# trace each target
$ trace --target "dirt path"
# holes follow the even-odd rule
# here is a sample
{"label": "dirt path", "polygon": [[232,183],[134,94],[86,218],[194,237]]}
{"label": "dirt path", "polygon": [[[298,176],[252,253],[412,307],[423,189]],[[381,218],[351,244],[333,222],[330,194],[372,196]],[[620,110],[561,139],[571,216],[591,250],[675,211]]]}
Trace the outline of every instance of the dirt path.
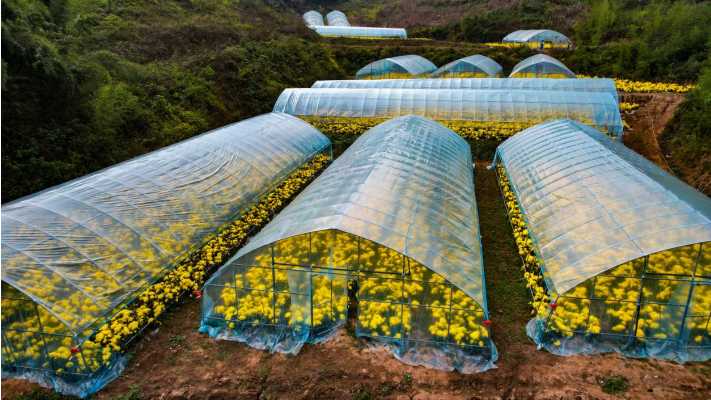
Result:
{"label": "dirt path", "polygon": [[660,144],[661,135],[676,110],[683,100],[683,95],[670,93],[656,93],[646,94],[640,93],[638,94],[623,94],[620,101],[640,104],[640,108],[630,113],[623,114],[623,118],[630,127],[625,129],[624,144],[631,148],[667,171],[672,171],[662,151]]}
{"label": "dirt path", "polygon": [[[711,362],[683,366],[666,362],[628,359],[613,355],[582,357],[558,357],[543,351],[537,351],[524,334],[523,327],[529,317],[528,298],[518,270],[519,263],[493,172],[485,169],[485,162],[477,166],[476,186],[485,254],[488,294],[495,341],[501,355],[496,368],[481,374],[465,375],[403,365],[382,349],[373,348],[343,331],[334,339],[323,344],[305,346],[298,356],[287,356],[259,351],[238,343],[214,340],[198,333],[199,305],[194,299],[171,311],[159,331],[147,334],[138,341],[132,351],[135,355],[123,375],[97,395],[98,399],[350,399],[642,399],[711,399]],[[625,376],[630,386],[625,393],[616,396],[603,393],[600,381],[615,375]],[[18,393],[34,391],[37,387],[22,381],[3,381],[3,398],[15,398]]]}

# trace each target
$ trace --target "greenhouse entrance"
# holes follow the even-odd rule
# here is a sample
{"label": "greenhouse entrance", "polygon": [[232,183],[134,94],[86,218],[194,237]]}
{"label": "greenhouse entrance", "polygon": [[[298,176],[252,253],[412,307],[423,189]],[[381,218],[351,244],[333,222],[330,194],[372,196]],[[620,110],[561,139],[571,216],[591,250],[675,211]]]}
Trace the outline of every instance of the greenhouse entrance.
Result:
{"label": "greenhouse entrance", "polygon": [[414,260],[386,247],[358,236],[336,230],[325,230],[287,238],[256,250],[237,260],[232,274],[225,274],[219,282],[211,282],[205,286],[205,297],[214,302],[211,312],[203,322],[205,329],[220,329],[224,338],[240,339],[255,347],[296,354],[305,342],[316,343],[328,338],[339,328],[347,324],[356,336],[370,338],[390,346],[401,360],[415,364],[433,365],[448,369],[467,368],[488,363],[495,351],[490,344],[486,318],[482,307],[473,299],[441,276]]}

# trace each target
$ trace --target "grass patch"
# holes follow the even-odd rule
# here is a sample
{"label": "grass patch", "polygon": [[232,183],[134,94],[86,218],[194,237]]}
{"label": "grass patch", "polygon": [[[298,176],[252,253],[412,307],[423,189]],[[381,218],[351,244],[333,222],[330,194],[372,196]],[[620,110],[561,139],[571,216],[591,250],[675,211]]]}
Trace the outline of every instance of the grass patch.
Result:
{"label": "grass patch", "polygon": [[602,378],[600,382],[600,386],[605,393],[614,395],[619,394],[626,392],[629,388],[629,382],[626,377],[619,375],[614,375]]}

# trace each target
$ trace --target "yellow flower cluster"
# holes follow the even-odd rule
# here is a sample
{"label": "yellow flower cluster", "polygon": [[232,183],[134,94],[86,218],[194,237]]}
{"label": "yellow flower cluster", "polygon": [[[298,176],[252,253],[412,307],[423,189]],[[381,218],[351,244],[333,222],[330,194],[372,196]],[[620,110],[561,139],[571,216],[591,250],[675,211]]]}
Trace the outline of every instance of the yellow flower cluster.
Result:
{"label": "yellow flower cluster", "polygon": [[407,73],[385,72],[387,73],[367,75],[357,79],[370,80],[393,79],[411,79],[420,77],[420,76]]}
{"label": "yellow flower cluster", "polygon": [[559,79],[568,79],[571,77],[562,73],[553,73],[531,72],[518,72],[511,75],[510,78],[538,78]]}
{"label": "yellow flower cluster", "polygon": [[639,108],[641,104],[635,103],[621,102],[620,101],[619,106],[621,112],[631,112]]}
{"label": "yellow flower cluster", "polygon": [[[682,94],[694,89],[697,85],[693,84],[683,84],[658,82],[636,81],[618,78],[614,78],[617,91],[631,93],[677,93]],[[577,75],[578,78],[597,78],[587,75]]]}
{"label": "yellow flower cluster", "polygon": [[328,163],[330,157],[320,154],[289,176],[272,191],[232,223],[223,228],[201,248],[188,256],[156,283],[141,293],[131,305],[119,311],[105,324],[98,329],[93,338],[81,342],[81,337],[91,337],[93,332],[88,330],[77,336],[73,335],[63,323],[14,288],[3,283],[2,316],[3,333],[7,339],[2,348],[4,359],[11,364],[54,371],[56,374],[79,373],[89,374],[110,363],[115,353],[121,351],[123,345],[146,326],[157,319],[168,306],[177,302],[180,296],[191,291],[197,292],[210,269],[218,267],[245,241],[251,230],[265,225],[274,214],[318,174]]}
{"label": "yellow flower cluster", "polygon": [[[488,42],[482,44],[485,46],[495,48],[515,48],[528,47],[534,49],[538,49],[540,46],[540,42]],[[550,49],[557,48],[559,49],[563,48],[567,48],[570,46],[567,44],[556,43],[548,42],[544,42],[544,49]]]}
{"label": "yellow flower cluster", "polygon": [[[338,231],[322,231],[285,239],[246,258],[245,264],[235,269],[235,283],[223,286],[213,313],[225,319],[228,328],[265,324],[278,324],[291,327],[307,326],[314,331],[346,319],[349,284],[357,286],[358,309],[357,328],[360,335],[406,340],[417,329],[418,338],[427,333],[434,340],[462,345],[483,346],[490,333],[483,323],[484,313],[482,308],[470,297],[424,266],[389,248]],[[310,296],[297,304],[293,301],[310,295]],[[418,326],[411,325],[414,317]],[[274,256],[274,269],[270,264]]]}
{"label": "yellow flower cluster", "polygon": [[[473,140],[478,140],[491,139],[499,141],[503,140],[511,136],[520,131],[536,124],[538,122],[490,122],[455,120],[436,120],[440,123],[466,139]],[[362,118],[301,116],[301,118],[315,127],[325,134],[333,136],[358,136],[373,127],[386,121],[386,118]]]}
{"label": "yellow flower cluster", "polygon": [[539,262],[534,251],[533,242],[531,238],[525,221],[519,207],[517,198],[510,185],[505,168],[500,163],[496,168],[500,187],[504,198],[505,204],[516,242],[519,254],[523,262],[522,269],[526,281],[526,285],[532,295],[532,300],[530,304],[535,314],[542,318],[548,313],[551,300],[547,291]]}
{"label": "yellow flower cluster", "polygon": [[468,78],[490,78],[490,75],[482,72],[448,72],[436,77],[442,79]]}

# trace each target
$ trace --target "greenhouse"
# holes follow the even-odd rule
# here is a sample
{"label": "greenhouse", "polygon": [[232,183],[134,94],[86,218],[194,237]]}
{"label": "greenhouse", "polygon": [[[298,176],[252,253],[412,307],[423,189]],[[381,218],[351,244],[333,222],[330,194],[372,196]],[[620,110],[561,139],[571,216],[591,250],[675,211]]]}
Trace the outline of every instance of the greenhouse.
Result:
{"label": "greenhouse", "polygon": [[97,330],[136,298],[150,285],[170,270],[221,226],[232,221],[293,171],[320,153],[330,150],[330,141],[317,130],[297,118],[284,114],[267,114],[218,129],[4,205],[2,211],[2,377],[17,377],[33,380],[63,393],[84,396],[94,393],[118,375],[126,363],[119,351],[121,343],[112,343],[110,347],[101,347],[94,335]]}
{"label": "greenhouse", "polygon": [[515,65],[509,77],[512,78],[576,78],[576,75],[561,62],[554,58],[544,54],[538,54],[527,58]]}
{"label": "greenhouse", "polygon": [[312,10],[303,14],[303,18],[307,26],[312,27],[321,26],[325,25],[323,15],[316,11]]}
{"label": "greenhouse", "polygon": [[427,75],[435,71],[438,68],[432,62],[418,55],[405,55],[403,56],[391,57],[372,62],[359,70],[356,74],[356,79],[387,79],[410,78]]}
{"label": "greenhouse", "polygon": [[501,76],[503,68],[495,61],[488,57],[481,55],[472,55],[474,56],[465,57],[451,62],[441,67],[431,74],[432,77],[441,78],[493,78]]}
{"label": "greenhouse", "polygon": [[615,351],[628,356],[664,358],[680,362],[711,360],[711,200],[623,145],[582,124],[567,120],[559,120],[533,127],[514,136],[500,145],[494,160],[531,291],[537,315],[527,326],[529,335],[541,347],[559,355],[586,354]]}
{"label": "greenhouse", "polygon": [[[589,124],[612,136],[618,137],[622,136],[623,126],[617,102],[609,93],[587,93],[556,91],[510,90],[478,90],[412,89],[322,89],[298,88],[284,90],[275,103],[274,111],[300,116],[313,123],[323,120],[333,119],[337,123],[355,123],[357,119],[384,119],[411,114],[444,121],[465,121],[462,123],[515,123],[518,130],[551,119],[570,118]],[[351,121],[343,121],[344,117]]]}
{"label": "greenhouse", "polygon": [[568,37],[556,31],[550,30],[541,29],[537,30],[518,30],[509,34],[503,38],[502,42],[517,43],[533,43],[538,44],[542,42],[558,45],[568,46],[572,44],[572,43]]}
{"label": "greenhouse", "polygon": [[472,157],[467,143],[451,131],[435,122],[417,116],[405,116],[381,124],[362,136],[318,178],[206,283],[203,297],[201,331],[218,338],[241,341],[258,348],[296,354],[305,342],[315,343],[326,340],[351,317],[355,319],[355,334],[385,345],[401,360],[407,363],[469,373],[490,369],[498,356],[490,336],[482,256],[473,181]]}
{"label": "greenhouse", "polygon": [[351,26],[345,14],[340,11],[335,10],[330,12],[326,15],[326,19],[329,26]]}
{"label": "greenhouse", "polygon": [[326,37],[339,37],[362,38],[369,38],[373,39],[380,38],[388,38],[407,39],[407,33],[405,29],[397,28],[364,27],[340,26],[313,26],[312,29],[321,36]]}
{"label": "greenhouse", "polygon": [[485,90],[524,90],[547,91],[596,92],[608,93],[618,100],[618,93],[613,79],[601,78],[575,79],[519,78],[515,79],[503,78],[464,78],[438,79],[391,79],[369,80],[329,80],[317,81],[310,87],[314,88],[353,89],[372,89],[376,88],[387,89],[462,89]]}

